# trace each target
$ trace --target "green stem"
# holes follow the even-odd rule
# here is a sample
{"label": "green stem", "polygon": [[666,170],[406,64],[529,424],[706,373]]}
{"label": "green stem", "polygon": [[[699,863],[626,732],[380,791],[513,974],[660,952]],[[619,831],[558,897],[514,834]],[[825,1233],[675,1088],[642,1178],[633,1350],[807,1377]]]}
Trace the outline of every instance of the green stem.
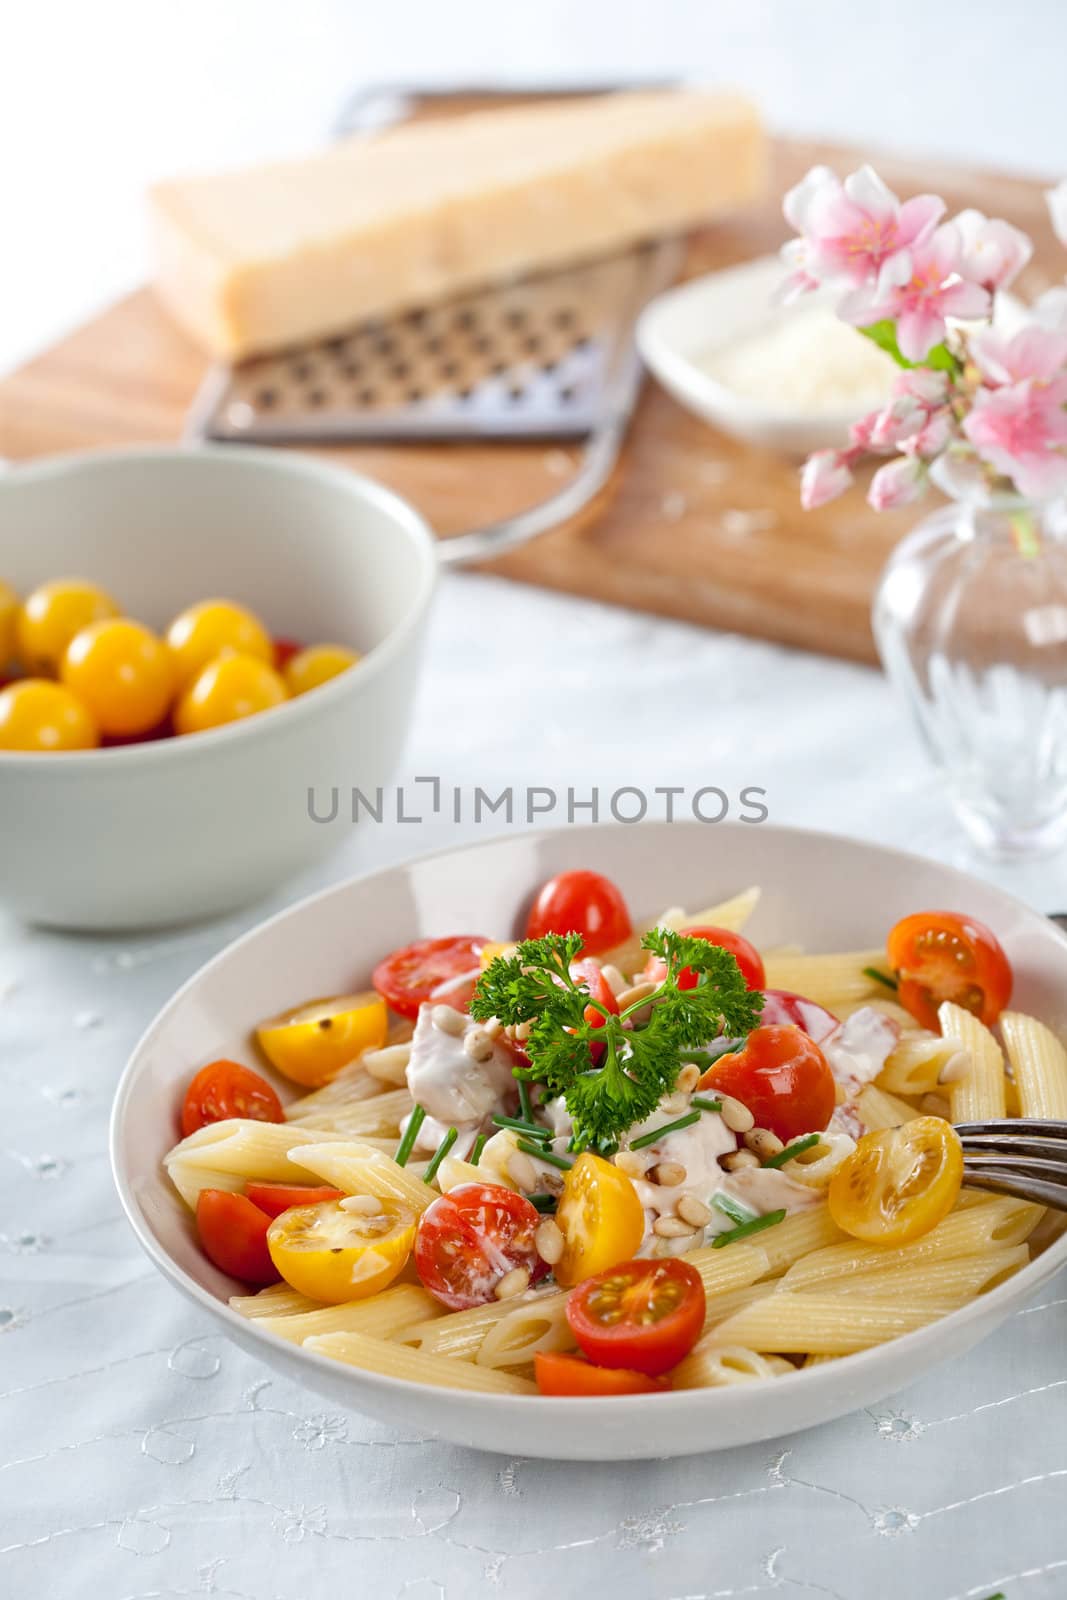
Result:
{"label": "green stem", "polygon": [[1016,549],[1024,559],[1033,559],[1041,553],[1041,537],[1031,510],[1022,509],[1012,514],[1009,520]]}

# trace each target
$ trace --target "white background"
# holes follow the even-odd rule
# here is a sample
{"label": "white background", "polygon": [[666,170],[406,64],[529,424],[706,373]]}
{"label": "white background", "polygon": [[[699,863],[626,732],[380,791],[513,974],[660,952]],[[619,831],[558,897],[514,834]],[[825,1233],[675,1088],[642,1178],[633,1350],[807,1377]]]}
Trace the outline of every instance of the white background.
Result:
{"label": "white background", "polygon": [[0,8],[0,169],[4,212],[0,258],[0,370],[25,356],[144,275],[140,205],[145,186],[156,177],[310,149],[320,140],[340,100],[357,81],[586,80],[662,73],[746,86],[778,128],[1052,174],[1067,168],[1067,135],[1063,106],[1067,10],[1061,0],[900,0],[893,4],[859,0],[95,0],[7,0]]}

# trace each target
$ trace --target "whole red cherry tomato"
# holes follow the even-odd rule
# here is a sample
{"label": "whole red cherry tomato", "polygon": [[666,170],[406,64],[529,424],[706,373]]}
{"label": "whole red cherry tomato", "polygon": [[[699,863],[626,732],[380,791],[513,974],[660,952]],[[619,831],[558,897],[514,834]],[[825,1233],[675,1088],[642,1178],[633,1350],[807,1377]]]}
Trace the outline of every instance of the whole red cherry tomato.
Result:
{"label": "whole red cherry tomato", "polygon": [[786,1143],[804,1134],[825,1131],[836,1105],[836,1087],[833,1074],[820,1047],[802,1030],[793,1026],[762,1026],[750,1034],[741,1050],[723,1055],[708,1068],[699,1082],[702,1090],[710,1089],[735,1097],[752,1112],[757,1126],[769,1129]]}
{"label": "whole red cherry tomato", "polygon": [[581,935],[585,951],[595,955],[623,943],[632,934],[632,922],[622,894],[610,880],[598,873],[583,869],[563,873],[548,881],[539,891],[528,919],[525,938],[538,939],[549,933],[563,934],[574,932]]}

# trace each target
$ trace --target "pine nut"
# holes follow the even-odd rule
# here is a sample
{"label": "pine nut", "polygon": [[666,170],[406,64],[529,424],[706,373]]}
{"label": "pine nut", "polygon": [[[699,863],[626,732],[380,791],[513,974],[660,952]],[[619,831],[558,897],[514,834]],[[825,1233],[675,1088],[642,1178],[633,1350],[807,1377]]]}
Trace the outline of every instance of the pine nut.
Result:
{"label": "pine nut", "polygon": [[556,1221],[547,1217],[537,1228],[534,1238],[535,1247],[540,1257],[550,1265],[556,1264],[561,1258],[564,1248],[564,1236]]}
{"label": "pine nut", "polygon": [[753,1114],[739,1101],[728,1095],[721,1095],[722,1107],[720,1113],[725,1124],[731,1131],[742,1134],[752,1129],[755,1121]]}
{"label": "pine nut", "polygon": [[685,1182],[687,1175],[687,1169],[680,1163],[672,1161],[660,1162],[649,1174],[653,1182],[662,1186],[675,1187]]}
{"label": "pine nut", "polygon": [[377,1197],[367,1194],[355,1194],[346,1197],[339,1201],[340,1206],[344,1211],[365,1215],[373,1215],[381,1212],[381,1201]]}
{"label": "pine nut", "polygon": [[612,991],[613,995],[617,998],[627,987],[627,980],[618,968],[614,965],[609,963],[604,965],[601,970],[603,977]]}
{"label": "pine nut", "polygon": [[847,1094],[845,1088],[840,1082],[835,1082],[835,1104],[839,1106],[845,1103],[847,1099]]}
{"label": "pine nut", "polygon": [[631,1005],[647,998],[654,993],[659,986],[651,981],[644,980],[622,990],[616,997],[620,1010],[625,1010]]}
{"label": "pine nut", "polygon": [[504,1030],[504,1026],[498,1018],[492,1017],[483,1024],[484,1031],[493,1039],[498,1038]]}
{"label": "pine nut", "polygon": [[536,1192],[538,1183],[537,1171],[531,1160],[524,1152],[516,1151],[509,1156],[507,1164],[509,1174],[520,1190],[530,1193]]}
{"label": "pine nut", "polygon": [[526,1267],[515,1267],[503,1276],[496,1285],[494,1289],[494,1295],[497,1300],[507,1300],[525,1292],[530,1282],[530,1275]]}
{"label": "pine nut", "polygon": [[532,1027],[532,1021],[528,1020],[516,1026],[511,1030],[514,1041],[523,1045],[528,1040]]}
{"label": "pine nut", "polygon": [[690,1062],[683,1065],[679,1073],[676,1085],[677,1089],[684,1093],[691,1093],[697,1087],[701,1074],[699,1067],[694,1063]]}
{"label": "pine nut", "polygon": [[761,1164],[757,1156],[747,1149],[740,1149],[722,1158],[722,1164],[725,1170],[732,1172],[748,1168],[758,1168]]}
{"label": "pine nut", "polygon": [[475,1027],[466,1032],[464,1039],[464,1050],[468,1057],[476,1062],[486,1062],[494,1053],[494,1044],[487,1032],[482,1027]]}
{"label": "pine nut", "polygon": [[743,1136],[746,1147],[751,1151],[762,1161],[766,1160],[781,1152],[784,1147],[783,1143],[774,1133],[767,1129],[758,1127],[750,1130]]}
{"label": "pine nut", "polygon": [[441,1031],[454,1037],[458,1037],[464,1033],[466,1028],[466,1018],[452,1007],[444,1004],[434,1005],[431,1018],[433,1025]]}
{"label": "pine nut", "polygon": [[646,1171],[646,1160],[640,1152],[634,1152],[627,1150],[620,1150],[615,1154],[614,1163],[618,1169],[631,1178],[642,1178]]}
{"label": "pine nut", "polygon": [[653,1232],[661,1238],[676,1238],[691,1237],[695,1230],[678,1216],[659,1216],[653,1225]]}
{"label": "pine nut", "polygon": [[703,1228],[710,1222],[712,1213],[709,1206],[692,1194],[684,1194],[677,1203],[676,1210],[679,1218],[697,1228]]}

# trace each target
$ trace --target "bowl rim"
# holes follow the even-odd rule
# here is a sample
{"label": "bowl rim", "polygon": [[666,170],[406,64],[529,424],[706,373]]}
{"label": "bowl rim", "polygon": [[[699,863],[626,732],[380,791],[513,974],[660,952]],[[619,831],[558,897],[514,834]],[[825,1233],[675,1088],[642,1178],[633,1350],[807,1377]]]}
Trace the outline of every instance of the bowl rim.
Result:
{"label": "bowl rim", "polygon": [[300,453],[260,447],[211,444],[193,446],[177,445],[133,445],[110,449],[78,451],[9,466],[0,475],[0,494],[6,481],[31,482],[131,461],[182,461],[197,467],[203,457],[236,464],[250,461],[254,468],[333,485],[386,513],[408,540],[420,563],[419,581],[411,595],[408,608],[398,625],[360,658],[358,674],[343,673],[316,688],[312,693],[292,698],[264,713],[190,735],[80,751],[30,752],[0,750],[0,772],[78,772],[107,758],[107,770],[120,770],[183,759],[181,753],[267,736],[274,730],[328,706],[384,672],[422,624],[432,599],[438,576],[436,541],[426,518],[398,493],[363,473]]}
{"label": "bowl rim", "polygon": [[[504,848],[517,841],[536,842],[563,833],[577,842],[606,833],[632,836],[634,825],[614,823],[528,830],[438,848],[398,862],[350,876],[291,903],[231,941],[194,972],[162,1006],[135,1044],[117,1084],[109,1123],[108,1150],[110,1168],[123,1210],[142,1249],[160,1273],[190,1300],[220,1320],[245,1344],[263,1342],[269,1351],[283,1349],[297,1361],[308,1361],[336,1383],[340,1376],[350,1379],[356,1410],[360,1388],[369,1387],[416,1401],[434,1386],[351,1367],[275,1335],[215,1297],[183,1270],[157,1239],[142,1216],[120,1158],[124,1114],[147,1047],[172,1013],[208,971],[223,963],[233,951],[258,938],[290,916],[304,912],[332,896],[350,893],[369,881],[394,871],[416,870],[424,863],[452,855]],[[1067,1230],[1010,1278],[965,1305],[897,1339],[780,1377],[792,1386],[804,1381],[810,1394],[836,1390],[841,1370],[858,1375],[885,1360],[885,1352],[916,1352],[947,1327],[958,1330],[1028,1296],[1019,1289],[1037,1279],[1044,1281],[1067,1262]],[[699,1402],[729,1415],[744,1410],[750,1395],[746,1385],[611,1397],[558,1397],[433,1390],[438,1399],[462,1400],[467,1410],[504,1409],[536,1398],[539,1414],[547,1421],[564,1421],[566,1417],[603,1415],[609,1401],[611,1418],[640,1421],[652,1406],[680,1412]],[[996,885],[922,855],[832,831],[768,823],[769,830],[802,842],[846,844],[911,866],[936,868],[959,882],[962,890],[977,881],[1031,919],[1048,920],[1048,935],[1061,946],[1067,967],[1067,934],[1035,908]],[[653,821],[639,827],[707,836],[704,823]],[[716,836],[746,827],[742,822],[715,824]]]}

